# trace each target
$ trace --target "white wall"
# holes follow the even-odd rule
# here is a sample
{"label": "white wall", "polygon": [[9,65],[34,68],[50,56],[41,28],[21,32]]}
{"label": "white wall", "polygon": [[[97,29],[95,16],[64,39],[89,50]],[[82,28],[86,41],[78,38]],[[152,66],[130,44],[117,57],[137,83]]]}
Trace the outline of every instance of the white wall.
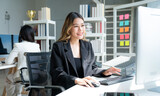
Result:
{"label": "white wall", "polygon": [[[32,9],[37,10],[35,11],[42,9],[40,8],[46,6],[50,8],[51,8],[51,19],[56,21],[57,25],[57,38],[59,38],[62,26],[64,22],[64,20],[66,16],[69,12],[74,11],[79,12],[79,4],[83,4],[88,3],[93,1],[91,0],[0,0],[0,25],[1,31],[0,29],[0,34],[18,34],[19,32],[20,26],[24,25],[23,24],[23,20],[29,20],[29,19],[26,14],[26,11],[30,9]],[[148,4],[149,7],[160,8],[160,1],[156,1],[158,2]],[[120,3],[120,1],[118,0],[119,1],[106,0],[107,5],[108,4],[111,4]],[[10,20],[5,20],[5,13],[7,10],[10,16]],[[121,4],[122,2],[129,2],[132,0],[121,0]]]}
{"label": "white wall", "polygon": [[[0,34],[18,34],[21,26],[23,25],[23,20],[28,20],[28,18],[26,14],[26,11],[30,9],[35,9],[35,0],[0,0],[0,14],[1,12],[0,17]],[[10,16],[10,20],[5,20],[5,13],[7,10]]]}
{"label": "white wall", "polygon": [[56,30],[57,34],[56,38],[59,39],[62,27],[65,19],[68,14],[68,13],[73,11],[75,12],[79,12],[79,2],[81,1],[77,0],[48,0],[47,3],[47,7],[51,8],[51,19],[55,21],[56,21],[57,27],[56,25]]}
{"label": "white wall", "polygon": [[156,1],[156,2],[149,3],[147,6],[149,7],[156,8],[160,8],[160,1]]}

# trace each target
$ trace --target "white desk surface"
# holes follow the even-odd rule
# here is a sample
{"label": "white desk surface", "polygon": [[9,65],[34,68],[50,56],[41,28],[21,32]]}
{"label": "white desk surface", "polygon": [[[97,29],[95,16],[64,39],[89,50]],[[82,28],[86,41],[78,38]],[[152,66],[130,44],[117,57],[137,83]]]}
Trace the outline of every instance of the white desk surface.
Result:
{"label": "white desk surface", "polygon": [[0,70],[4,69],[8,69],[14,67],[16,67],[16,64],[9,64],[11,65],[7,64],[0,64]]}
{"label": "white desk surface", "polygon": [[[152,88],[154,86],[155,88],[155,85],[149,86],[145,86],[145,87],[142,85],[136,85],[135,82],[135,78],[132,80],[131,80],[115,84],[107,86],[101,85],[100,86],[100,87],[93,88],[89,88],[77,85],[74,86],[59,94],[56,96],[103,96],[103,93],[106,92],[132,92],[136,94],[138,95],[136,96],[160,96],[160,93],[152,92],[147,90],[147,88]],[[160,86],[160,82],[155,82],[159,85],[157,86]]]}

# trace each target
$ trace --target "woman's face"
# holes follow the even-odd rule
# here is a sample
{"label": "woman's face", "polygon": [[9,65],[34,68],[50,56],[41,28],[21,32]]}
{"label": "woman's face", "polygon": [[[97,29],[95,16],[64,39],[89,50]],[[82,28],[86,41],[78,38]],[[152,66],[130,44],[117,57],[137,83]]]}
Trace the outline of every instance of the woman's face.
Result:
{"label": "woman's face", "polygon": [[72,27],[70,31],[71,37],[71,39],[83,39],[83,37],[85,33],[85,27],[84,22],[81,18],[78,18],[74,19]]}

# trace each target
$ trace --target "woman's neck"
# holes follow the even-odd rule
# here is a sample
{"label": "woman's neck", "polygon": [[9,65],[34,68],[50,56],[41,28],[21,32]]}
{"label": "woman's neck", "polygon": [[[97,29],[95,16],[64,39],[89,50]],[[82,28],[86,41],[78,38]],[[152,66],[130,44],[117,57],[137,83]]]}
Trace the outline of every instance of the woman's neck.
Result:
{"label": "woman's neck", "polygon": [[76,39],[72,40],[74,39],[70,39],[70,44],[73,45],[77,45],[78,44],[79,46],[79,39],[74,40]]}
{"label": "woman's neck", "polygon": [[80,54],[80,46],[79,39],[75,40],[71,39],[73,40],[70,40],[70,42],[72,53],[74,58],[80,58],[81,57]]}

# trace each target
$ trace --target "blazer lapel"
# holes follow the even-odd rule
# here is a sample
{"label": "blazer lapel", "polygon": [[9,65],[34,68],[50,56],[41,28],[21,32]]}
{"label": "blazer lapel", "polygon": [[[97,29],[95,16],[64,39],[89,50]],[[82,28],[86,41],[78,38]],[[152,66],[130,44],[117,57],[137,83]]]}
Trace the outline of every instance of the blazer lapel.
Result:
{"label": "blazer lapel", "polygon": [[64,45],[65,53],[68,60],[71,64],[71,65],[78,76],[77,72],[75,62],[73,58],[74,58],[72,53],[70,45],[70,41],[68,40],[67,44],[65,41]]}
{"label": "blazer lapel", "polygon": [[84,74],[86,74],[85,71],[86,73],[85,69],[87,68],[87,64],[84,64],[84,60],[85,61],[88,54],[88,51],[85,46],[82,40],[80,40],[80,46],[81,56],[83,69]]}

